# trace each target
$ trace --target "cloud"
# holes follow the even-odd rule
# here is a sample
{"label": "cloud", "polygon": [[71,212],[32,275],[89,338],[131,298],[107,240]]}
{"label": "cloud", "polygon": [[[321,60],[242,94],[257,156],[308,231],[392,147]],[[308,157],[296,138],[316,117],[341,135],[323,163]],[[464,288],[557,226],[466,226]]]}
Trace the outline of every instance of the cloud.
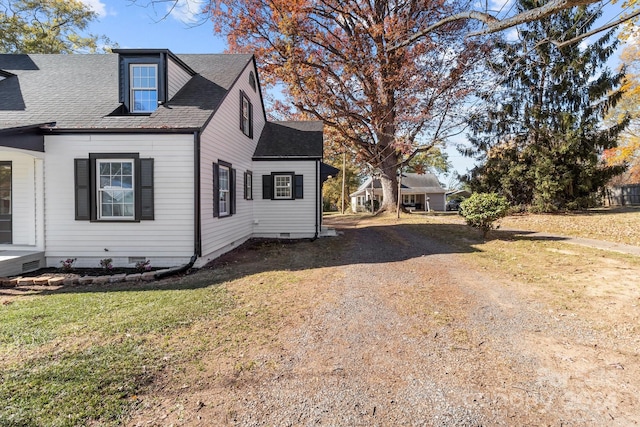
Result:
{"label": "cloud", "polygon": [[107,14],[106,9],[106,5],[99,0],[80,0],[86,5],[100,17],[105,17]]}
{"label": "cloud", "polygon": [[192,24],[200,21],[202,18],[201,14],[206,0],[175,0],[175,2],[171,2],[167,7],[167,12],[175,19],[186,24]]}

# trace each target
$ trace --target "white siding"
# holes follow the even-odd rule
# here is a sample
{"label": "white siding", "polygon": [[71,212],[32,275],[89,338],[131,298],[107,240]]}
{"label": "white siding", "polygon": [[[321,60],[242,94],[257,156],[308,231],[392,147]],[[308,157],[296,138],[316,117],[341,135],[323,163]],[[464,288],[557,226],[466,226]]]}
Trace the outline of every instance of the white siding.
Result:
{"label": "white siding", "polygon": [[36,242],[36,236],[37,229],[36,218],[36,211],[37,187],[36,183],[38,159],[32,156],[15,151],[0,151],[0,161],[12,161],[12,246],[41,246],[43,242]]}
{"label": "white siding", "polygon": [[[254,163],[254,178],[256,190],[254,194],[254,208],[255,212],[254,237],[285,237],[298,238],[313,237],[316,232],[316,217],[319,211],[318,207],[316,173],[317,161],[289,161],[283,160],[281,161],[259,161]],[[262,192],[262,175],[271,175],[272,172],[293,172],[297,175],[303,175],[303,198],[294,200],[279,200],[263,199]]]}
{"label": "white siding", "polygon": [[181,66],[177,64],[169,57],[168,64],[168,78],[167,82],[168,86],[168,95],[167,97],[169,101],[190,79],[191,75],[184,70]]}
{"label": "white siding", "polygon": [[[45,140],[46,154],[45,166],[46,246],[47,265],[58,266],[61,259],[78,258],[77,267],[96,267],[100,259],[113,258],[115,267],[128,265],[128,257],[145,257],[151,260],[151,266],[174,266],[188,261],[194,252],[194,221],[193,135],[83,134],[47,136]],[[95,222],[75,220],[74,158],[89,158],[89,153],[139,153],[140,158],[154,158],[154,204],[155,220],[135,222]]]}
{"label": "white siding", "polygon": [[[251,63],[245,70],[227,96],[204,132],[201,137],[201,196],[202,258],[197,265],[202,265],[221,254],[234,248],[252,236],[255,199],[258,195],[259,177],[253,170],[253,200],[243,200],[244,172],[252,170],[252,157],[265,124],[263,108],[259,93],[253,90],[249,84],[249,71],[257,72]],[[220,161],[230,163],[237,172],[235,189],[236,195],[236,214],[227,217],[213,218],[213,176],[212,164]],[[253,105],[253,138],[246,137],[240,129],[240,90],[244,91]]]}

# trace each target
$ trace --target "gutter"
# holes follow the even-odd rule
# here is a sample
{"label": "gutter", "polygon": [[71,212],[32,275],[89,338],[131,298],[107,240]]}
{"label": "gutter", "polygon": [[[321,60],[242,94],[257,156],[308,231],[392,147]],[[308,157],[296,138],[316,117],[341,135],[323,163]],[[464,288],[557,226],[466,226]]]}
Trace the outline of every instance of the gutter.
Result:
{"label": "gutter", "polygon": [[201,153],[201,133],[195,130],[194,135],[194,257],[201,256],[201,193],[200,189],[201,179],[200,161]]}
{"label": "gutter", "polygon": [[322,206],[320,203],[319,195],[320,191],[321,181],[320,176],[321,172],[320,161],[316,161],[316,202],[315,207],[316,205],[315,224],[315,234],[312,241],[315,241],[319,236],[319,222],[320,224],[319,218],[322,213]]}

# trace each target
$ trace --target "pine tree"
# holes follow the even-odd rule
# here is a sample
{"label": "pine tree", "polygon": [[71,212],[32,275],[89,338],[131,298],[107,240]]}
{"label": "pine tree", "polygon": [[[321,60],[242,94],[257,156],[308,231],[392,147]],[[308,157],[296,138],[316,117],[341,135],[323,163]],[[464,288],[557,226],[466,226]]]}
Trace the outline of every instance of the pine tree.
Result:
{"label": "pine tree", "polygon": [[[601,158],[602,151],[616,146],[617,135],[627,123],[622,123],[607,129],[602,127],[602,120],[607,111],[621,96],[619,88],[623,73],[612,74],[604,65],[619,44],[612,31],[608,32],[587,47],[575,44],[560,48],[548,41],[570,39],[587,32],[600,14],[592,7],[576,7],[540,21],[527,24],[519,30],[519,41],[511,43],[502,42],[488,65],[500,82],[497,89],[485,91],[482,98],[488,105],[483,115],[474,117],[471,122],[472,133],[469,138],[474,148],[471,153],[484,162],[472,171],[468,180],[473,190],[487,192],[497,191],[505,195],[512,204],[528,206],[538,211],[550,211],[588,207],[594,203],[596,192],[613,176],[622,172],[622,168],[605,165]],[[519,0],[520,11],[529,10],[539,5],[535,0]]]}

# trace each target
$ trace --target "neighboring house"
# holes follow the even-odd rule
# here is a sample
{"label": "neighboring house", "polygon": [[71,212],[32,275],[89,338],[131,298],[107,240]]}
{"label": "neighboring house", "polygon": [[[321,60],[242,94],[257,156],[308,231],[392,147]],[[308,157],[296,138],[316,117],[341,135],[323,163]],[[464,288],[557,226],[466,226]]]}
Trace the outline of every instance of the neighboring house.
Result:
{"label": "neighboring house", "polygon": [[11,251],[24,251],[30,255],[11,271],[0,270],[0,275],[14,274],[45,266],[58,267],[62,259],[77,258],[76,267],[97,267],[100,259],[112,258],[114,266],[133,266],[137,261],[148,260],[156,267],[183,265],[196,259],[197,267],[253,237],[316,238],[322,233],[321,191],[322,179],[323,127],[321,122],[267,122],[253,55],[200,54],[176,55],[164,49],[116,49],[112,55],[0,55],[0,252],[0,259]]}
{"label": "neighboring house", "polygon": [[[423,174],[409,173],[403,173],[402,178],[400,195],[402,204],[409,210],[424,211],[444,211],[446,202],[446,191],[442,186],[434,174],[428,172]],[[358,189],[358,190],[350,195],[351,199],[351,205],[353,212],[357,212],[366,211],[371,209],[370,200],[382,202],[382,187],[379,179],[373,179],[368,177]]]}

